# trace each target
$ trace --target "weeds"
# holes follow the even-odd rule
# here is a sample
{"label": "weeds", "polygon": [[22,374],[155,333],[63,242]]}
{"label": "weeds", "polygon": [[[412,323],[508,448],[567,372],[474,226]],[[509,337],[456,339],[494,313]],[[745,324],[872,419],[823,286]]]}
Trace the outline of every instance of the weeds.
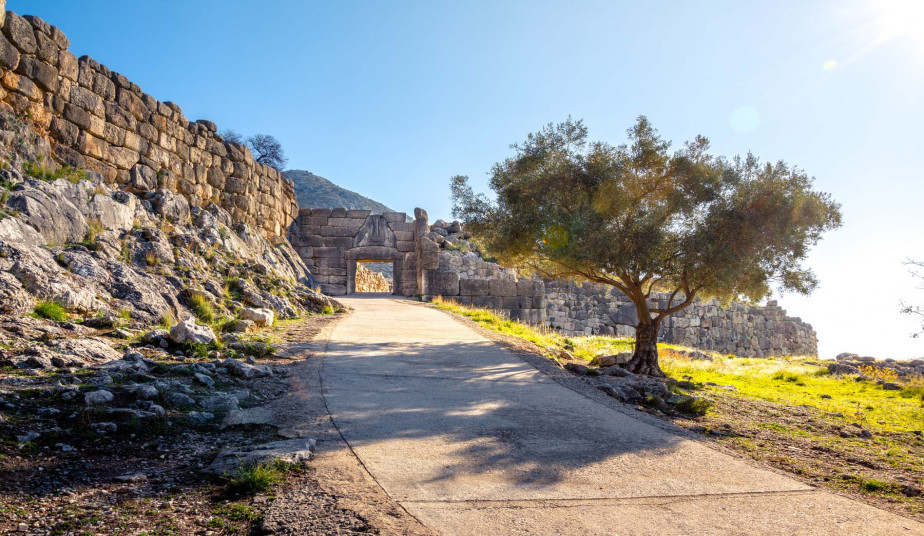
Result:
{"label": "weeds", "polygon": [[204,295],[196,293],[189,296],[189,303],[193,313],[199,321],[210,325],[215,319],[214,309],[212,304]]}
{"label": "weeds", "polygon": [[160,327],[166,330],[170,330],[171,327],[176,324],[176,318],[174,314],[171,310],[166,310],[161,316],[159,323]]}
{"label": "weeds", "polygon": [[83,169],[78,167],[64,166],[55,167],[45,165],[42,161],[25,163],[23,167],[23,172],[25,176],[44,181],[52,181],[63,178],[74,184],[82,180],[89,180],[89,174]]}
{"label": "weeds", "polygon": [[58,322],[64,322],[69,320],[70,316],[66,311],[59,303],[52,301],[41,301],[36,306],[34,310],[34,316],[51,320]]}
{"label": "weeds", "polygon": [[238,474],[233,477],[228,484],[228,491],[232,493],[245,494],[250,494],[268,491],[274,485],[282,482],[285,474],[298,468],[298,466],[281,460],[273,460],[266,462],[258,463],[242,466]]}

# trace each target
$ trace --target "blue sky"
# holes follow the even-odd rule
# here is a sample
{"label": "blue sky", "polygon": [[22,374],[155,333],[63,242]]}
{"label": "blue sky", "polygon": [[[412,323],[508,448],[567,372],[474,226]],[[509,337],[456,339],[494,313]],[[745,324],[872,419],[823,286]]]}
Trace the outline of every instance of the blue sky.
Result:
{"label": "blue sky", "polygon": [[87,54],[129,77],[154,97],[179,103],[189,119],[207,118],[245,134],[270,132],[285,145],[290,167],[306,169],[402,211],[426,207],[432,217],[449,217],[448,178],[455,174],[470,175],[476,188],[485,188],[490,165],[510,154],[509,146],[549,122],[583,117],[592,137],[620,144],[637,114],[645,114],[675,146],[699,133],[709,137],[717,154],[732,155],[751,151],[766,160],[783,159],[804,169],[843,206],[845,227],[826,237],[808,260],[822,284],[811,297],[783,296],[781,305],[816,326],[825,358],[844,350],[896,359],[924,355],[924,341],[910,338],[916,321],[897,312],[902,298],[924,303],[924,295],[901,262],[910,257],[924,260],[921,160],[924,122],[924,39],[914,25],[924,19],[924,3],[913,0],[710,2],[428,2],[186,1],[134,2],[91,0],[8,0],[8,10],[38,15],[65,30],[77,55]]}

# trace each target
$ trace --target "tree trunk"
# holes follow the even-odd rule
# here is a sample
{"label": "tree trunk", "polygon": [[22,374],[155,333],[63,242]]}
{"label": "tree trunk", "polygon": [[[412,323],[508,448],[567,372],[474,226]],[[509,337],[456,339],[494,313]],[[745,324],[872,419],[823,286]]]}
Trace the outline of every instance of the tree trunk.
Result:
{"label": "tree trunk", "polygon": [[630,361],[623,367],[634,373],[648,375],[658,377],[664,377],[665,375],[661,370],[658,363],[658,351],[657,347],[658,335],[660,324],[659,322],[650,322],[646,323],[640,323],[636,328],[636,338],[634,354]]}

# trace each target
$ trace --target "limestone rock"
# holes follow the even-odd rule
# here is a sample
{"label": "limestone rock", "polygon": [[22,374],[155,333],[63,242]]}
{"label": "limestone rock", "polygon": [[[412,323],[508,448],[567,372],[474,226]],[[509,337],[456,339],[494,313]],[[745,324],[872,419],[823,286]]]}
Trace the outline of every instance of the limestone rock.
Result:
{"label": "limestone rock", "polygon": [[197,324],[194,318],[190,316],[181,322],[172,327],[170,331],[170,340],[177,344],[188,343],[194,343],[209,344],[214,342],[218,339],[210,327]]}
{"label": "limestone rock", "polygon": [[256,325],[262,327],[272,326],[274,321],[274,313],[272,310],[261,308],[246,308],[241,311],[240,315],[243,320],[251,321]]}

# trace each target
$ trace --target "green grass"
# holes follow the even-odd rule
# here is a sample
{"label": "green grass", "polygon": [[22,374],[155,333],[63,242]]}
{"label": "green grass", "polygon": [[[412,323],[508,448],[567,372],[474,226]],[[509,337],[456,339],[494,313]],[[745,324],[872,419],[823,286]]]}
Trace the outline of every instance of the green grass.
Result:
{"label": "green grass", "polygon": [[[735,386],[739,390],[733,395],[795,406],[808,406],[829,414],[842,414],[845,421],[863,423],[864,427],[893,431],[921,430],[924,425],[924,400],[919,393],[924,393],[924,379],[914,379],[901,391],[885,391],[873,381],[855,381],[855,376],[829,376],[825,367],[808,363],[799,358],[742,358],[731,356],[716,356],[713,361],[690,360],[672,352],[661,352],[660,364],[665,373],[678,379],[683,376],[692,377],[694,382]],[[884,421],[886,425],[879,425],[878,421]],[[821,398],[826,394],[831,398]]]}
{"label": "green grass", "polygon": [[199,321],[210,325],[215,319],[215,314],[213,306],[209,300],[204,296],[200,294],[193,294],[189,296],[189,303],[193,313]]}
{"label": "green grass", "polygon": [[243,494],[250,494],[268,491],[275,485],[282,482],[285,474],[295,469],[295,465],[281,460],[274,460],[265,462],[242,466],[239,471],[228,483],[228,492]]}
{"label": "green grass", "polygon": [[36,306],[34,310],[34,316],[51,320],[58,322],[64,322],[69,320],[70,316],[66,311],[59,303],[52,301],[41,301]]}
{"label": "green grass", "polygon": [[45,181],[51,181],[62,178],[66,179],[71,183],[76,184],[81,180],[89,180],[89,176],[86,171],[79,167],[63,166],[56,167],[50,166],[46,166],[42,161],[37,162],[28,162],[23,165],[23,172],[25,176]]}
{"label": "green grass", "polygon": [[559,351],[563,349],[569,351],[576,357],[589,361],[599,354],[613,354],[632,351],[634,347],[634,339],[597,336],[577,337],[567,337],[549,328],[529,325],[505,318],[496,312],[488,309],[463,306],[437,297],[432,302],[435,307],[466,317],[485,328],[502,334],[518,337],[529,341],[546,350],[549,355],[556,357]]}

